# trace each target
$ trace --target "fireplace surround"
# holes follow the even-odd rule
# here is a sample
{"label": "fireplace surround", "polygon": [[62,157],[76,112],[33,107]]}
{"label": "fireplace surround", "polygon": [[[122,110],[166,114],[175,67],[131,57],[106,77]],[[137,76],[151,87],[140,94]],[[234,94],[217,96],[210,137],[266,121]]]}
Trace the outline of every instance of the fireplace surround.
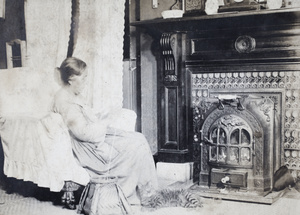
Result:
{"label": "fireplace surround", "polygon": [[280,166],[282,162],[282,132],[281,128],[282,118],[281,119],[283,109],[281,105],[283,96],[283,90],[271,91],[267,89],[255,90],[229,90],[212,89],[208,91],[209,94],[201,94],[203,84],[198,84],[199,75],[193,75],[192,95],[193,111],[194,145],[198,146],[199,155],[196,159],[199,169],[195,171],[199,173],[199,186],[213,189],[224,188],[228,188],[244,192],[254,192],[258,195],[265,196],[272,191],[273,181],[273,174]]}
{"label": "fireplace surround", "polygon": [[272,203],[274,199],[268,200],[263,200],[272,190],[274,173],[281,165],[287,165],[295,178],[300,177],[300,125],[298,120],[300,104],[299,90],[300,46],[299,40],[300,32],[300,9],[282,9],[212,15],[165,20],[149,20],[132,23],[133,25],[146,29],[146,33],[152,35],[159,45],[161,52],[157,55],[158,93],[158,160],[162,162],[176,162],[181,163],[193,161],[194,165],[194,180],[199,184],[199,190],[204,192],[213,197],[225,189],[233,191],[220,196],[225,198],[248,201],[250,196],[261,196],[258,202]]}

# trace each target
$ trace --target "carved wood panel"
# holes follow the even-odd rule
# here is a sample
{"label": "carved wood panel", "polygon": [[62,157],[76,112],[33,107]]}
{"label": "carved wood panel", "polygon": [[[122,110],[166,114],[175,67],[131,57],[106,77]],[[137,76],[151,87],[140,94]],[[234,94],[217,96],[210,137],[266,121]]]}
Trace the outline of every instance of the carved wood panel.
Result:
{"label": "carved wood panel", "polygon": [[159,161],[174,162],[186,162],[192,160],[191,156],[192,144],[189,144],[189,125],[188,121],[189,97],[187,94],[187,90],[189,87],[189,74],[184,72],[183,65],[185,58],[182,54],[185,50],[185,33],[175,32],[177,33],[163,33],[160,38],[161,54],[162,63],[159,69],[159,79],[158,83],[159,89],[158,102],[159,106],[158,125],[158,157]]}

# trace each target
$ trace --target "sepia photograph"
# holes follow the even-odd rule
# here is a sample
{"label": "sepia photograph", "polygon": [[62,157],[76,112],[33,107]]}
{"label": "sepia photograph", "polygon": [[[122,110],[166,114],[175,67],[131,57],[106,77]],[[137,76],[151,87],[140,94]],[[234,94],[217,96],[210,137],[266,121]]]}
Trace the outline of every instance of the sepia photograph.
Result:
{"label": "sepia photograph", "polygon": [[297,215],[300,210],[300,0],[50,0],[0,0],[0,215],[201,215],[267,215]]}

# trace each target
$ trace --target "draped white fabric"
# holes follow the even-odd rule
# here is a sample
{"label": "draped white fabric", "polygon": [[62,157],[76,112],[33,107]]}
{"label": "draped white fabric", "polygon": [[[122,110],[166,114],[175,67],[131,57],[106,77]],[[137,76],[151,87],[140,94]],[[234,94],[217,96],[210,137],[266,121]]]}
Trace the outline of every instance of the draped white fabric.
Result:
{"label": "draped white fabric", "polygon": [[[27,77],[24,79],[22,74],[18,71],[11,77],[11,71],[3,71],[0,75],[1,79],[4,84],[0,86],[0,89],[13,97],[5,97],[1,98],[4,111],[10,112],[12,102],[15,107],[21,106],[19,98],[24,97],[26,113],[36,114],[40,112],[44,113],[51,102],[54,94],[60,87],[56,79],[57,75],[55,68],[60,65],[67,55],[68,44],[70,32],[71,16],[71,0],[53,0],[49,1],[33,0],[27,0],[25,3],[25,21],[26,33],[27,59],[26,68],[19,68],[26,73]],[[80,4],[79,27],[78,37],[73,56],[80,58],[88,63],[90,75],[89,73],[90,82],[87,86],[86,96],[95,109],[99,110],[103,108],[114,109],[118,109],[122,107],[123,94],[122,91],[123,55],[124,18],[125,0],[112,1],[106,0],[81,0]],[[24,113],[22,109],[13,108],[13,112]],[[14,79],[14,83],[10,84],[11,79]],[[10,102],[6,104],[8,98]],[[19,89],[22,84],[22,90]]]}
{"label": "draped white fabric", "polygon": [[[71,16],[71,0],[53,0],[49,1],[31,0],[27,0],[25,3],[25,18],[26,32],[27,50],[29,66],[42,73],[51,73],[55,67],[60,65],[67,55],[67,50],[70,32]],[[45,75],[47,79],[49,75]]]}
{"label": "draped white fabric", "polygon": [[[24,116],[6,116],[4,125],[0,126],[0,134],[5,158],[4,167],[4,173],[9,177],[31,181],[42,187],[48,187],[52,191],[60,191],[64,185],[64,181],[72,181],[84,185],[89,182],[89,176],[83,167],[78,165],[73,155],[72,150],[71,141],[68,130],[60,115],[56,113],[50,113],[43,118],[39,118]],[[122,109],[111,116],[112,120],[109,126],[128,131],[134,131],[136,119],[136,115],[133,111],[126,109]]]}
{"label": "draped white fabric", "polygon": [[90,83],[86,95],[90,100],[93,105],[94,109],[99,110],[103,108],[118,109],[122,107],[122,84],[123,62],[123,45],[124,23],[125,0],[112,1],[110,0],[86,0],[80,2],[79,32],[77,42],[73,56],[80,58],[88,63],[90,75],[89,73]]}
{"label": "draped white fabric", "polygon": [[[40,104],[43,109],[43,111],[48,111],[44,108],[50,108],[53,98],[54,93],[59,89],[58,79],[55,79],[57,75],[55,68],[60,65],[67,55],[68,44],[70,32],[71,16],[71,0],[53,0],[49,1],[31,0],[27,0],[25,3],[25,21],[26,31],[27,53],[27,64],[30,70],[35,74],[34,80],[40,84],[31,89],[26,89],[24,90],[39,91],[39,98],[36,98],[38,104],[40,100],[44,102]],[[48,107],[44,107],[47,103]]]}
{"label": "draped white fabric", "polygon": [[53,0],[49,1],[33,0],[26,0],[24,9],[25,13],[26,43],[26,67],[22,67],[4,70],[1,71],[0,78],[0,97],[1,103],[0,105],[1,115],[16,115],[43,116],[49,111],[54,94],[60,87],[54,76],[55,69],[62,61],[66,57],[69,37],[71,18],[71,0]]}
{"label": "draped white fabric", "polygon": [[71,142],[68,130],[59,114],[51,113],[41,119],[26,117],[7,117],[6,121],[0,130],[4,154],[4,172],[8,177],[12,177],[26,181],[30,181],[36,183],[38,186],[50,188],[51,191],[60,191],[63,187],[65,181],[72,181],[84,185],[89,182],[89,175],[76,161],[73,156]]}

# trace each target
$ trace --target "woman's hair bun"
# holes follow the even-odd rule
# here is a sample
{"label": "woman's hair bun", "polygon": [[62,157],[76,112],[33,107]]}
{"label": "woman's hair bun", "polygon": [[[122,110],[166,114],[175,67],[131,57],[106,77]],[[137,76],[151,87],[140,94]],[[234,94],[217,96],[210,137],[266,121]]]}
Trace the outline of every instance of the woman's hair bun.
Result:
{"label": "woman's hair bun", "polygon": [[68,82],[70,77],[74,75],[80,76],[87,66],[85,62],[77,58],[73,57],[69,57],[64,60],[61,65],[58,69],[60,71],[62,80],[66,85]]}

